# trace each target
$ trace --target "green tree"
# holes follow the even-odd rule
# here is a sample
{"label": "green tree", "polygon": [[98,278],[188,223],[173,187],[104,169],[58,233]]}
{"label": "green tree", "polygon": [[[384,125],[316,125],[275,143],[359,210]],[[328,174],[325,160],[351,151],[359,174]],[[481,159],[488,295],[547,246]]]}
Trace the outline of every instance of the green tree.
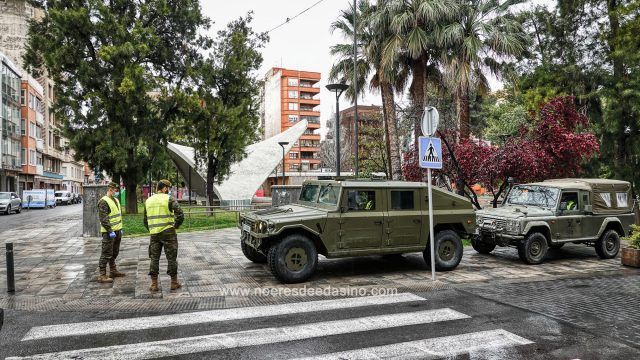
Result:
{"label": "green tree", "polygon": [[37,73],[44,70],[56,83],[56,115],[63,123],[72,148],[76,151],[76,156],[106,171],[115,179],[123,179],[127,190],[127,212],[136,213],[136,186],[148,172],[158,155],[165,151],[166,127],[179,115],[180,101],[192,65],[200,59],[200,51],[208,45],[207,39],[200,36],[199,32],[209,27],[209,20],[202,16],[198,0],[122,0],[116,1],[94,0],[41,0],[32,2],[46,10],[44,18],[30,24],[25,60],[27,67]]}
{"label": "green tree", "polygon": [[387,178],[389,173],[387,166],[387,159],[386,144],[384,140],[384,129],[382,125],[383,119],[382,114],[376,114],[376,115],[366,119],[361,128],[362,147],[360,167],[360,171],[364,177],[369,177],[376,173],[384,173]]}
{"label": "green tree", "polygon": [[449,50],[443,53],[444,59],[446,79],[453,92],[456,102],[460,133],[461,138],[466,139],[470,134],[470,93],[474,90],[480,94],[488,92],[489,88],[487,77],[488,73],[499,77],[502,73],[502,59],[517,56],[523,53],[528,43],[528,38],[522,27],[510,10],[512,6],[524,2],[523,0],[509,0],[502,2],[495,0],[464,0],[459,2],[459,6],[454,15],[454,21],[438,29],[439,44]]}
{"label": "green tree", "polygon": [[[388,17],[378,17],[377,12],[385,6],[383,1],[377,7],[372,5],[368,0],[361,0],[358,4],[357,14],[359,19],[358,23],[357,56],[356,65],[358,88],[360,93],[364,92],[365,86],[370,77],[369,88],[380,90],[383,107],[383,124],[387,150],[387,159],[392,179],[399,180],[402,176],[400,152],[397,130],[397,116],[395,102],[394,88],[402,88],[407,76],[406,72],[398,68],[383,67],[382,61],[383,45],[392,34]],[[338,44],[331,47],[331,54],[338,57],[338,61],[331,69],[330,78],[344,80],[348,83],[353,83],[353,49],[351,44]],[[346,10],[343,10],[340,17],[331,26],[332,31],[340,31],[346,39],[353,39],[353,30],[354,10],[352,6]],[[354,94],[352,85],[346,95],[351,99],[360,94]]]}
{"label": "green tree", "polygon": [[245,156],[244,149],[257,140],[259,121],[259,96],[261,84],[256,75],[263,59],[259,51],[268,39],[266,33],[256,33],[251,29],[252,13],[228,24],[226,29],[219,31],[213,47],[213,55],[206,61],[201,63],[196,74],[198,90],[190,96],[190,105],[187,110],[184,130],[189,145],[195,147],[195,161],[206,169],[206,187],[209,203],[214,204],[214,183],[222,181],[229,173],[231,164],[240,160]]}

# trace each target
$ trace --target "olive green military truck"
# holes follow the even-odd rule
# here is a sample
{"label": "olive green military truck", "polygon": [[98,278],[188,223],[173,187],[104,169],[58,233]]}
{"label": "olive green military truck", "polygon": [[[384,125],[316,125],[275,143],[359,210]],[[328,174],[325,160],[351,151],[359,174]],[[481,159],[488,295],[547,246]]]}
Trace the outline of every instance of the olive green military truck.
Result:
{"label": "olive green military truck", "polygon": [[515,246],[522,261],[529,264],[539,264],[543,262],[549,248],[557,249],[570,242],[593,246],[598,256],[605,259],[616,257],[620,247],[620,237],[627,235],[634,220],[634,203],[630,193],[631,187],[629,182],[599,179],[556,179],[542,182],[514,186],[508,194],[502,207],[477,211],[477,227],[471,244],[478,253],[488,254],[498,246]]}
{"label": "olive green military truck", "polygon": [[[303,184],[299,199],[293,204],[245,213],[240,216],[238,225],[241,230],[241,245],[244,255],[250,260],[257,263],[267,263],[272,273],[281,281],[287,283],[305,282],[316,271],[319,253],[327,258],[333,258],[422,252],[426,262],[430,263],[427,190],[425,183],[390,181],[332,181],[308,181]],[[435,187],[433,191],[434,202],[435,258],[436,270],[453,270],[461,261],[463,250],[461,238],[474,230],[474,212],[469,201],[462,197]]]}

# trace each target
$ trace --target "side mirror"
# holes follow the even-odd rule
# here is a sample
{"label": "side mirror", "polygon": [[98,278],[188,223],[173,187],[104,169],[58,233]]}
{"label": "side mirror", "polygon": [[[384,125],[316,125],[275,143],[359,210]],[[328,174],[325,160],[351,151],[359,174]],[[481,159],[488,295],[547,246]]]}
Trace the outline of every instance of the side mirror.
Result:
{"label": "side mirror", "polygon": [[587,213],[591,213],[593,212],[592,205],[585,205],[584,208],[584,212]]}

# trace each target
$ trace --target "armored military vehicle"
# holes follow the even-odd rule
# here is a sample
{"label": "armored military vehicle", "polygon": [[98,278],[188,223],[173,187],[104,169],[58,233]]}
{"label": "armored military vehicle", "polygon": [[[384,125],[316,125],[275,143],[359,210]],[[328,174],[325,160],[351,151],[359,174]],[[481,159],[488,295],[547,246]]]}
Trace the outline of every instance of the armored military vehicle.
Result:
{"label": "armored military vehicle", "polygon": [[[267,263],[272,273],[281,281],[287,283],[304,282],[315,273],[319,254],[331,258],[422,252],[426,261],[430,264],[427,187],[425,183],[392,181],[342,181],[324,180],[304,182],[299,199],[293,204],[245,213],[240,216],[238,225],[241,230],[241,246],[246,258],[257,263]],[[435,187],[433,191],[435,260],[436,269],[441,271],[452,270],[459,264],[463,252],[461,236],[470,235],[474,229],[474,212],[469,201],[462,197]]]}
{"label": "armored military vehicle", "polygon": [[598,256],[605,259],[616,257],[620,247],[620,238],[628,233],[634,220],[634,203],[630,193],[630,183],[622,181],[598,179],[557,179],[541,182],[514,186],[508,194],[502,207],[481,210],[476,213],[477,227],[471,244],[478,253],[488,254],[498,246],[515,246],[522,261],[529,264],[539,264],[543,262],[549,248],[556,249],[569,242],[593,246]]}

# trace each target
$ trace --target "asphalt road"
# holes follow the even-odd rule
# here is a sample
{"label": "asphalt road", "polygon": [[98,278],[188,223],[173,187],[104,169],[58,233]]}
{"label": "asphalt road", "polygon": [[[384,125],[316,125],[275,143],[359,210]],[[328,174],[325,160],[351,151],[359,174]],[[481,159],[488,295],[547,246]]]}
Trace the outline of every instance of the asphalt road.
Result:
{"label": "asphalt road", "polygon": [[477,359],[594,359],[606,358],[627,359],[640,358],[640,347],[548,316],[458,290],[442,290],[425,293],[403,294],[366,304],[358,300],[326,300],[319,303],[295,303],[286,305],[211,311],[187,314],[135,314],[119,313],[29,312],[10,310],[5,313],[5,326],[0,332],[0,358],[19,358],[64,359],[68,358],[99,359],[108,357],[114,359],[170,358],[181,359],[285,359],[309,357],[327,359],[366,359],[370,358],[419,359],[454,357]]}
{"label": "asphalt road", "polygon": [[10,215],[0,214],[0,235],[3,231],[7,230],[25,227],[31,227],[35,223],[44,224],[45,222],[49,222],[53,219],[59,217],[76,217],[80,218],[82,215],[82,204],[75,204],[71,205],[63,205],[48,209],[23,209],[20,214],[12,213]]}

